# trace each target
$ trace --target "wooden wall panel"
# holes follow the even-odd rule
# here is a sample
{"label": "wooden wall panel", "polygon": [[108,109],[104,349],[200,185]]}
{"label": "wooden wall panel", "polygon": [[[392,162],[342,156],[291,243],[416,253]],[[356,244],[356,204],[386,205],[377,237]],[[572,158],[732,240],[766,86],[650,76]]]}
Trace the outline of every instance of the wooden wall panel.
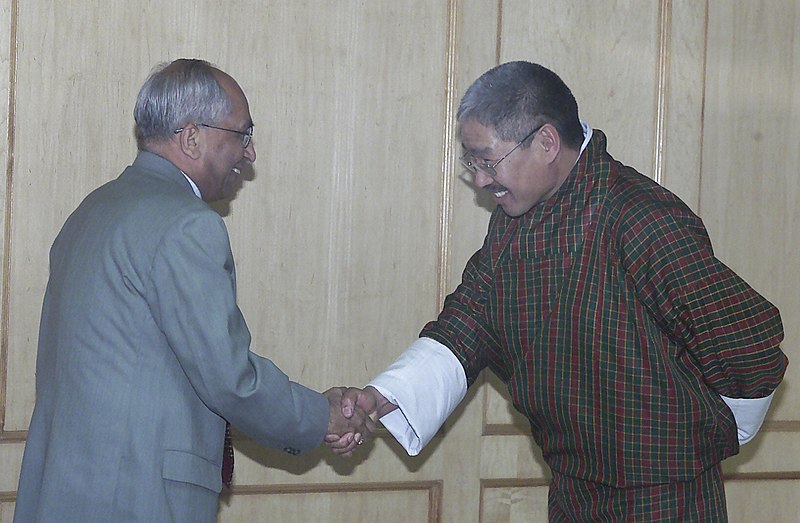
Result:
{"label": "wooden wall panel", "polygon": [[[451,220],[449,227],[451,251],[447,261],[449,276],[446,292],[452,292],[461,280],[462,271],[467,261],[480,247],[486,232],[490,213],[494,205],[484,192],[474,187],[472,175],[456,161],[454,167],[451,202]],[[472,82],[484,72],[497,64],[496,50],[498,35],[498,9],[502,2],[487,2],[483,0],[461,0],[455,13],[457,20],[457,67],[455,73],[456,88],[455,99],[456,105]],[[456,159],[463,154],[459,136],[456,132],[449,149]]]}
{"label": "wooden wall panel", "polygon": [[520,435],[482,436],[481,441],[481,478],[488,480],[520,479],[535,480],[549,479],[550,475],[549,469],[545,463],[539,448],[528,434],[526,435]]}
{"label": "wooden wall panel", "polygon": [[[365,370],[381,368],[389,359],[370,349],[391,343],[398,351],[435,312],[439,201],[446,16],[445,5],[417,2],[406,5],[420,16],[406,17],[373,3],[353,3],[326,10],[307,5],[266,5],[247,14],[232,14],[228,6],[186,12],[169,3],[166,14],[144,19],[129,12],[131,8],[107,3],[82,18],[32,4],[20,13],[21,64],[18,82],[33,85],[20,98],[16,172],[28,174],[15,195],[16,208],[33,219],[14,223],[13,237],[38,239],[19,244],[12,262],[10,345],[25,348],[10,355],[14,410],[7,417],[7,429],[24,429],[32,406],[32,373],[38,310],[46,276],[46,249],[66,216],[91,188],[117,175],[133,157],[131,112],[136,90],[154,62],[182,56],[205,56],[235,75],[249,95],[256,126],[255,144],[259,154],[251,178],[226,210],[241,283],[240,302],[253,332],[255,350],[274,357],[293,377],[321,388],[342,382],[363,382]],[[137,65],[98,53],[110,45],[112,35],[125,34],[129,18],[152,48]],[[259,38],[246,38],[246,56],[230,52],[242,44],[227,39],[235,25],[271,27]],[[173,15],[196,29],[186,36],[179,25],[164,27],[162,20]],[[81,49],[68,50],[71,34],[89,34],[93,40],[73,43]],[[393,45],[398,39],[416,34],[415,45]],[[35,212],[42,200],[56,204]],[[91,32],[102,17],[104,31]],[[92,52],[100,54],[97,61],[87,59]],[[69,102],[91,98],[92,104]],[[42,159],[41,149],[52,151]]]}
{"label": "wooden wall panel", "polygon": [[[800,32],[800,4],[787,0],[779,2],[744,1],[724,3],[710,2],[703,160],[701,210],[719,257],[781,309],[786,335],[783,348],[794,362],[800,357],[800,325],[794,319],[800,315],[800,284],[796,269],[800,264],[800,228],[800,184],[796,169],[800,161],[800,135],[796,123],[800,108],[800,44],[795,36]],[[790,384],[800,379],[800,368],[795,364],[789,366],[786,378],[789,385],[783,388],[775,402],[771,419],[800,420],[800,402]]]}
{"label": "wooden wall panel", "polygon": [[25,2],[17,8],[16,28],[18,61],[16,69],[13,186],[13,217],[10,230],[10,269],[8,287],[9,324],[8,391],[5,429],[10,432],[26,429],[34,401],[34,368],[40,306],[47,278],[49,246],[67,216],[89,191],[103,182],[117,176],[135,155],[132,115],[133,99],[140,83],[152,64],[143,66],[132,57],[119,52],[131,38],[121,16],[132,17],[113,2],[85,7],[78,17],[72,5]]}
{"label": "wooden wall panel", "polygon": [[741,447],[739,455],[723,462],[723,469],[726,475],[731,477],[744,474],[753,475],[762,475],[766,477],[780,477],[793,476],[800,479],[800,438],[796,427],[790,427],[784,430],[776,429],[768,425],[760,433],[757,438]]}
{"label": "wooden wall panel", "polygon": [[0,523],[12,523],[13,518],[14,506],[14,502],[4,502],[0,501]]}
{"label": "wooden wall panel", "polygon": [[[443,131],[447,13],[442,3],[415,1],[402,7],[379,3],[336,3],[336,9],[304,12],[280,20],[258,45],[272,67],[255,80],[257,93],[281,93],[277,100],[253,100],[266,113],[257,120],[256,144],[261,156],[256,163],[256,176],[240,193],[229,221],[243,288],[240,304],[250,320],[256,350],[274,357],[293,375],[321,387],[342,383],[359,383],[388,364],[389,354],[400,351],[436,312],[442,141]],[[406,8],[416,13],[412,18],[401,14]]]}
{"label": "wooden wall panel", "polygon": [[[244,494],[237,497],[236,503],[230,505],[222,504],[219,519],[220,523],[250,521],[287,521],[301,522],[324,521],[379,521],[388,523],[427,522],[439,521],[438,507],[440,488],[436,485],[429,487],[403,490],[395,489],[390,486],[385,489],[380,489],[376,486],[366,489],[351,491],[332,490],[327,492],[322,485],[316,490],[308,489],[304,492],[290,493],[262,493]],[[386,510],[394,506],[397,510]]]}
{"label": "wooden wall panel", "polygon": [[539,63],[555,71],[570,88],[577,99],[581,118],[608,134],[608,151],[622,161],[652,177],[658,61],[658,2],[634,2],[610,0],[589,4],[540,0],[503,0],[500,62],[522,59]]}
{"label": "wooden wall panel", "polygon": [[800,490],[800,480],[792,480],[727,481],[725,485],[726,496],[730,523],[773,522],[784,522],[788,523],[800,521],[800,507],[797,503],[797,494]]}
{"label": "wooden wall panel", "polygon": [[705,2],[662,1],[660,32],[663,43],[661,54],[664,79],[659,89],[659,98],[663,100],[663,115],[657,115],[663,126],[661,133],[663,140],[661,151],[655,151],[662,157],[658,181],[677,195],[696,212],[699,208],[700,178],[703,141],[702,137],[704,90],[706,7]]}
{"label": "wooden wall panel", "polygon": [[[9,415],[4,429],[23,437],[34,401],[33,378],[39,310],[47,276],[47,250],[64,220],[88,191],[117,175],[135,156],[131,117],[135,94],[153,64],[186,55],[207,58],[235,76],[249,97],[256,126],[257,161],[234,201],[219,206],[229,225],[238,270],[240,303],[253,331],[254,349],[275,359],[293,378],[321,389],[340,383],[363,383],[407,344],[438,306],[439,239],[446,45],[450,4],[410,1],[395,5],[369,2],[285,3],[198,2],[189,8],[177,2],[94,3],[77,17],[73,7],[27,2],[18,13],[20,52],[17,140],[13,173],[22,181],[15,187],[14,204],[20,217],[11,227],[14,249],[9,286]],[[327,457],[318,454],[297,459],[288,470],[301,470],[300,482],[338,481],[348,462]],[[426,467],[422,460],[404,470],[360,471],[368,482],[382,474],[401,479],[416,473],[440,478],[444,459],[452,459],[452,452],[443,452]],[[261,455],[254,461],[240,460],[236,480],[248,478],[248,469],[262,475],[255,487],[274,482]],[[451,468],[478,480],[476,460],[470,469]],[[477,513],[478,498],[461,506],[470,513]],[[12,490],[18,473],[18,462],[8,480]],[[446,487],[459,500],[459,482]],[[272,503],[272,499],[252,498],[249,504]],[[237,511],[239,496],[232,497],[229,507]]]}
{"label": "wooden wall panel", "polygon": [[17,483],[24,446],[23,442],[0,442],[0,501],[3,501],[3,496],[9,493],[13,493],[17,487]]}
{"label": "wooden wall panel", "polygon": [[0,179],[0,434],[2,434],[5,416],[6,395],[7,357],[8,345],[6,335],[6,324],[7,302],[4,292],[6,279],[6,247],[8,237],[6,231],[8,223],[10,209],[8,199],[7,187],[10,182],[11,171],[8,167],[10,146],[12,142],[9,124],[12,99],[11,83],[12,61],[11,44],[13,36],[12,25],[12,0],[0,0],[0,35],[4,35],[0,40],[0,171],[3,175]]}
{"label": "wooden wall panel", "polygon": [[547,485],[533,486],[504,486],[487,484],[482,490],[481,521],[496,523],[517,523],[546,522],[548,513],[547,507],[548,495],[548,489]]}

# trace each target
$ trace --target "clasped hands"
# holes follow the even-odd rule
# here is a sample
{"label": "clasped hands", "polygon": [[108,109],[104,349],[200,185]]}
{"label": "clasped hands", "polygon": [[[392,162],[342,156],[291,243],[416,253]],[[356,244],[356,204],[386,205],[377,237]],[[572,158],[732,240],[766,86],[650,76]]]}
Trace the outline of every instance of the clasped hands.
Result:
{"label": "clasped hands", "polygon": [[368,386],[363,389],[355,388],[335,387],[328,390],[324,393],[328,400],[330,407],[328,432],[324,440],[335,454],[345,457],[351,457],[357,446],[364,443],[373,433],[378,419],[398,407],[391,403],[373,387]]}

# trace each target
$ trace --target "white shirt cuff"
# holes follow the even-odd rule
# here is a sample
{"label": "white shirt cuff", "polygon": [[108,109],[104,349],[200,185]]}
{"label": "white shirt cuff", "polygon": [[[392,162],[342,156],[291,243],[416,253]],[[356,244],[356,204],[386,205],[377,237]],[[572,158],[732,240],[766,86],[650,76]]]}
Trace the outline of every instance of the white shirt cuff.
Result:
{"label": "white shirt cuff", "polygon": [[762,398],[749,399],[743,398],[731,398],[721,395],[721,397],[733,413],[737,427],[739,444],[742,445],[752,440],[760,428],[765,418],[768,409],[774,395],[774,391],[769,396]]}
{"label": "white shirt cuff", "polygon": [[408,347],[397,360],[368,384],[374,387],[388,400],[400,408],[380,418],[381,422],[411,456],[415,456],[430,442],[444,422],[466,395],[467,383],[463,367],[454,354],[445,346],[430,338],[419,338]]}

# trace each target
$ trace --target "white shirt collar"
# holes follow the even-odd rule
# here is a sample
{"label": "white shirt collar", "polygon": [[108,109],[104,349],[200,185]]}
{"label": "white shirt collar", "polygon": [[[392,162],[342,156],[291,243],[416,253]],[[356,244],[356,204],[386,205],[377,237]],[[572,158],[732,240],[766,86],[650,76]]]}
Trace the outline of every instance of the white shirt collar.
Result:
{"label": "white shirt collar", "polygon": [[190,184],[194,193],[197,197],[202,199],[201,193],[200,193],[199,189],[195,183],[185,172],[181,171],[181,172]]}
{"label": "white shirt collar", "polygon": [[581,120],[580,123],[582,127],[584,136],[584,140],[580,149],[579,156],[580,156],[588,145],[588,144],[592,137],[593,133],[592,127],[585,121]]}

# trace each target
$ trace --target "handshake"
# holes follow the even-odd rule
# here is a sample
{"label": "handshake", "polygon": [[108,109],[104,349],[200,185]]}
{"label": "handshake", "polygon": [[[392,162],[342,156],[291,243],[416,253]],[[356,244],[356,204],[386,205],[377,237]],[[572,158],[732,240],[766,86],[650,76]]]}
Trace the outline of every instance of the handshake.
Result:
{"label": "handshake", "polygon": [[365,442],[374,432],[378,418],[398,408],[373,387],[367,386],[363,390],[357,388],[335,387],[323,392],[329,402],[329,421],[327,433],[324,440],[335,454],[346,457],[351,456],[357,447]]}

